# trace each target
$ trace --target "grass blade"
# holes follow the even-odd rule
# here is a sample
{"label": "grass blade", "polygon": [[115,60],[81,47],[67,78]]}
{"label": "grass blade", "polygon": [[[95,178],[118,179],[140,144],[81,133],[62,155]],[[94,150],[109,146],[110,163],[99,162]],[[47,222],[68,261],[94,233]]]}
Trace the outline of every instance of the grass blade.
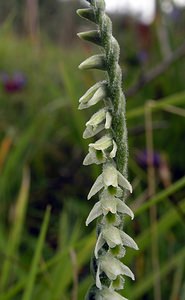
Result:
{"label": "grass blade", "polygon": [[23,177],[21,186],[17,200],[15,208],[15,213],[14,220],[12,225],[12,229],[10,233],[9,240],[6,247],[6,256],[7,258],[4,263],[2,269],[1,281],[0,284],[1,290],[5,289],[8,282],[8,280],[11,276],[10,277],[10,272],[12,272],[12,263],[10,259],[8,259],[16,255],[21,239],[21,235],[24,224],[25,216],[27,205],[29,193],[30,185],[30,175],[29,170],[26,166],[23,171]]}
{"label": "grass blade", "polygon": [[[174,104],[176,105],[181,104],[185,104],[185,93],[183,90],[183,92],[176,94],[174,94],[158,101],[155,104],[152,108],[153,113],[154,112],[160,110],[164,108],[168,105],[172,105]],[[127,115],[127,119],[130,119],[144,115],[144,106],[143,106],[136,108],[129,111],[128,111]]]}
{"label": "grass blade", "polygon": [[[159,274],[155,273],[152,273],[145,278],[143,279],[142,277],[142,281],[138,283],[136,283],[134,289],[130,290],[130,298],[134,300],[138,299],[142,299],[140,297],[147,291],[151,288],[156,277],[157,276],[159,276]],[[177,267],[178,267],[179,263],[183,261],[185,258],[185,248],[184,248],[180,251],[169,260],[168,261],[168,262],[163,265],[160,270],[160,278],[161,279],[167,275],[170,271]]]}
{"label": "grass blade", "polygon": [[34,285],[39,266],[39,262],[41,257],[42,251],[44,244],[45,238],[49,223],[51,207],[47,207],[46,211],[42,225],[40,233],[38,240],[37,246],[35,252],[31,265],[25,290],[23,295],[22,300],[31,300],[33,288],[34,288]]}
{"label": "grass blade", "polygon": [[139,208],[135,213],[135,215],[139,215],[139,214],[144,212],[144,211],[152,206],[157,204],[159,202],[165,199],[169,196],[176,192],[180,189],[185,186],[185,176],[183,177],[177,181],[168,188],[159,193],[155,196],[153,197]]}

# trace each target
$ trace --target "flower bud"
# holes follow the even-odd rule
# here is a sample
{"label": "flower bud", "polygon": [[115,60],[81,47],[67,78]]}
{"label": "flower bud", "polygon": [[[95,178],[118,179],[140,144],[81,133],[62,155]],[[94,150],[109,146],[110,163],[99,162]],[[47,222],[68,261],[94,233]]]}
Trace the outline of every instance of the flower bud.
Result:
{"label": "flower bud", "polygon": [[92,9],[90,8],[86,8],[88,9],[79,9],[77,10],[77,14],[82,18],[86,19],[94,23],[96,23],[96,21],[94,13]]}
{"label": "flower bud", "polygon": [[79,65],[79,69],[83,70],[92,69],[97,69],[105,71],[107,67],[106,64],[106,59],[105,55],[99,54],[97,55],[95,55],[88,58],[83,62]]}
{"label": "flower bud", "polygon": [[99,31],[97,30],[91,30],[93,31],[89,31],[80,33],[77,34],[79,38],[81,38],[83,40],[88,41],[92,43],[97,44],[99,46],[101,46],[102,43]]}

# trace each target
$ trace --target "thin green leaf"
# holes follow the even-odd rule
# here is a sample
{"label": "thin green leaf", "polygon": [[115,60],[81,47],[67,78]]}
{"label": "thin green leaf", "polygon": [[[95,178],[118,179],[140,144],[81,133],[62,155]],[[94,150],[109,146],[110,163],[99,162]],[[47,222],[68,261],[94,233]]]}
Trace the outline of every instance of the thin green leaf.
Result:
{"label": "thin green leaf", "polygon": [[8,259],[16,255],[21,239],[21,235],[24,224],[25,216],[27,205],[29,193],[30,185],[30,176],[29,169],[25,166],[23,173],[23,175],[21,187],[17,199],[15,208],[14,219],[6,248],[6,258],[2,268],[2,272],[0,284],[1,290],[5,289],[8,282],[8,279],[11,277],[10,274],[12,271],[12,263],[10,259]]}
{"label": "thin green leaf", "polygon": [[36,249],[34,255],[31,265],[30,270],[27,281],[24,293],[22,299],[23,300],[31,300],[33,290],[36,277],[39,267],[39,262],[41,258],[42,250],[44,246],[44,243],[49,223],[51,207],[47,207],[46,211],[42,225]]}

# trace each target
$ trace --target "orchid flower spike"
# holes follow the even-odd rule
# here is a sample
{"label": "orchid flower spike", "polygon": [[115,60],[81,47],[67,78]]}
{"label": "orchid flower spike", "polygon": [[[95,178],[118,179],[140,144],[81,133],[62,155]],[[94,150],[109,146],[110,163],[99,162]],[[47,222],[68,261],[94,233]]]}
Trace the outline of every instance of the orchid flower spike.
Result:
{"label": "orchid flower spike", "polygon": [[85,166],[93,164],[102,165],[102,172],[97,178],[91,188],[87,198],[90,199],[95,196],[98,196],[98,201],[93,207],[86,221],[87,226],[97,218],[97,239],[94,251],[95,269],[95,283],[88,292],[86,296],[86,300],[94,299],[99,300],[128,300],[116,292],[124,288],[125,276],[129,277],[134,281],[134,274],[120,259],[124,259],[127,247],[138,250],[138,246],[132,238],[123,231],[123,218],[127,215],[133,219],[134,215],[132,211],[126,203],[127,194],[132,193],[132,187],[127,178],[128,150],[126,120],[125,111],[126,101],[122,89],[122,73],[119,64],[119,57],[120,49],[118,43],[112,34],[112,24],[110,19],[105,12],[105,0],[86,0],[89,4],[89,8],[81,9],[77,11],[78,15],[83,18],[96,24],[97,29],[77,34],[81,39],[95,44],[101,47],[101,54],[93,55],[80,64],[79,68],[82,70],[93,69],[104,70],[107,74],[107,79],[94,84],[79,100],[79,108],[80,110],[98,106],[97,110],[86,123],[86,127],[83,136],[84,139],[95,138],[95,141],[89,144],[89,151],[83,162]]}

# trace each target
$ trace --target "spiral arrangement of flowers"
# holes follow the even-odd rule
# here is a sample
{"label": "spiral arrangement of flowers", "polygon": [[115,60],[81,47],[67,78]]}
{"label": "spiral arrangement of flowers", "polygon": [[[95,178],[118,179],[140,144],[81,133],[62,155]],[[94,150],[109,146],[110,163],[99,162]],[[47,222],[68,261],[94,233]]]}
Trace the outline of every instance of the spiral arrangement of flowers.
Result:
{"label": "spiral arrangement of flowers", "polygon": [[134,216],[132,211],[126,204],[126,200],[128,192],[132,193],[132,187],[127,178],[128,145],[127,140],[127,132],[125,116],[125,107],[126,101],[122,89],[122,73],[118,62],[120,50],[118,43],[112,34],[112,24],[110,19],[105,12],[105,4],[104,0],[86,0],[90,3],[90,8],[80,9],[77,11],[78,15],[96,24],[98,29],[78,34],[81,39],[94,43],[101,47],[101,54],[95,55],[87,59],[78,67],[83,70],[90,69],[97,69],[106,71],[106,79],[97,83],[86,92],[80,99],[79,109],[86,109],[100,102],[102,107],[94,114],[86,124],[86,128],[83,135],[85,139],[98,135],[99,137],[97,141],[89,144],[89,152],[85,158],[83,164],[86,165],[95,164],[102,165],[102,172],[98,177],[92,187],[88,195],[88,199],[98,194],[99,200],[92,209],[86,221],[86,226],[97,218],[97,239],[92,260],[92,270],[95,280],[95,284],[91,287],[86,296],[86,299],[107,300],[122,300],[126,299],[116,291],[124,289],[124,276],[128,276],[134,280],[134,274],[121,260],[125,255],[126,250],[125,247],[130,247],[137,250],[137,245],[133,239],[123,231],[124,214],[129,215],[133,220]]}

